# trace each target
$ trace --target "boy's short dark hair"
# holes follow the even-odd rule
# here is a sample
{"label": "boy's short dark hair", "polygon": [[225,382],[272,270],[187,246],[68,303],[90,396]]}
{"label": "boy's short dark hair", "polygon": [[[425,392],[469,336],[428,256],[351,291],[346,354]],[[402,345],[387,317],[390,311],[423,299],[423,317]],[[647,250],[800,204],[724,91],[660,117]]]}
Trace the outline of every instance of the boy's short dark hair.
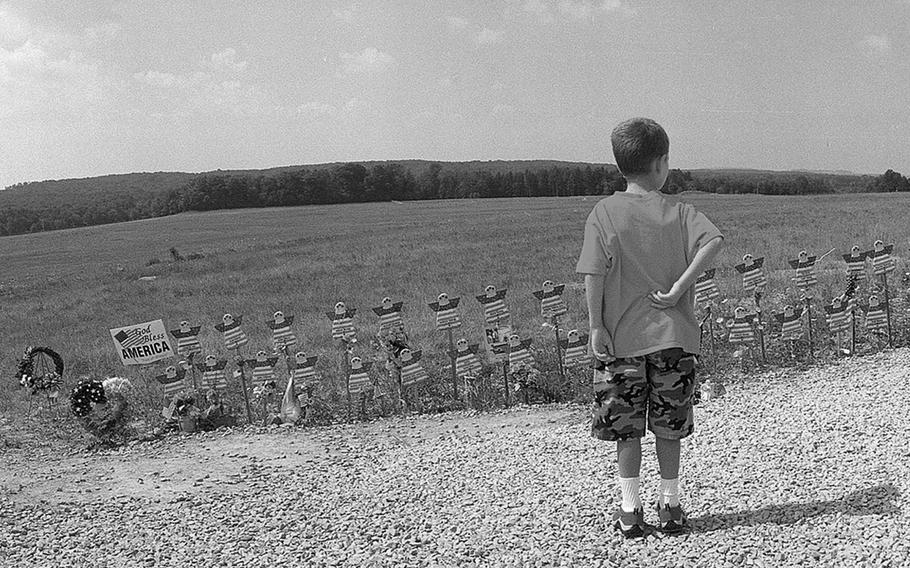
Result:
{"label": "boy's short dark hair", "polygon": [[653,161],[667,154],[669,150],[669,138],[665,131],[658,123],[651,119],[637,117],[622,122],[613,129],[611,136],[612,147],[617,167],[624,176],[644,174],[649,173]]}

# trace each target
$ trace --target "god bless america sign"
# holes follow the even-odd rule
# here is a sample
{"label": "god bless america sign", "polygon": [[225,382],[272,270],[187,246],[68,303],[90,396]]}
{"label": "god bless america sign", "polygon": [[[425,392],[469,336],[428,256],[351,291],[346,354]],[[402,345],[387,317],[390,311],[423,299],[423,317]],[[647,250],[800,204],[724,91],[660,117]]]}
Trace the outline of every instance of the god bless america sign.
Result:
{"label": "god bless america sign", "polygon": [[174,351],[169,341],[162,319],[149,322],[109,330],[116,349],[124,365],[141,365],[151,363],[174,356]]}

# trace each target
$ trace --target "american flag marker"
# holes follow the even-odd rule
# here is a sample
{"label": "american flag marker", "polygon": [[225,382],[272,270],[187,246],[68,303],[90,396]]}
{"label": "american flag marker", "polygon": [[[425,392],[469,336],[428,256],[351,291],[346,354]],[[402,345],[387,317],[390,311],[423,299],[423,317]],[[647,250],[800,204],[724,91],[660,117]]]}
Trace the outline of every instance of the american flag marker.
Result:
{"label": "american flag marker", "polygon": [[[184,379],[186,372],[184,369],[172,365],[167,367],[163,374],[155,376],[156,381],[163,386],[164,396],[166,401],[169,399],[173,401],[178,393],[182,391],[186,387]],[[162,410],[162,415],[169,419],[171,414],[167,412],[172,402],[167,403]]]}
{"label": "american flag marker", "polygon": [[572,329],[567,334],[566,338],[560,340],[560,345],[565,351],[563,365],[567,368],[583,365],[588,362],[587,347],[589,336],[580,332],[576,329]]}
{"label": "american flag marker", "polygon": [[266,322],[267,326],[272,330],[272,341],[274,348],[278,351],[286,353],[288,349],[297,345],[297,339],[290,326],[294,323],[294,315],[286,315],[281,311],[276,311],[271,319]]}
{"label": "american flag marker", "polygon": [[754,258],[751,254],[747,253],[742,258],[743,262],[734,267],[742,276],[743,287],[745,292],[749,293],[763,290],[767,283],[767,278],[762,268],[763,267],[764,257]]}
{"label": "american flag marker", "polygon": [[567,308],[562,296],[565,288],[565,284],[555,285],[550,279],[543,282],[541,290],[533,292],[533,295],[541,301],[541,316],[546,319],[562,315],[567,313]]}
{"label": "american flag marker", "polygon": [[455,360],[456,376],[462,378],[466,376],[474,376],[482,370],[482,366],[477,354],[479,349],[479,344],[469,345],[465,338],[460,338],[455,342],[456,350],[448,354]]}
{"label": "american flag marker", "polygon": [[843,343],[843,333],[850,329],[853,321],[849,300],[842,296],[838,296],[832,300],[831,304],[824,307],[826,315],[826,321],[830,334],[836,334],[838,346],[839,350]]}
{"label": "american flag marker", "polygon": [[381,334],[390,331],[404,329],[404,325],[401,317],[401,313],[403,309],[403,302],[394,302],[388,297],[384,297],[380,305],[372,308],[372,310],[380,319],[380,325],[379,330]]}
{"label": "american flag marker", "polygon": [[565,379],[565,366],[562,353],[559,317],[567,313],[567,308],[562,296],[565,288],[564,284],[556,285],[550,280],[545,280],[542,284],[541,289],[531,293],[541,301],[541,316],[550,320],[554,328],[556,357],[561,378]]}
{"label": "american flag marker", "polygon": [[506,321],[510,320],[510,312],[504,301],[507,291],[506,289],[497,290],[494,285],[488,285],[485,289],[483,294],[475,296],[482,305],[484,310],[485,323],[494,325],[502,321]]}
{"label": "american flag marker", "polygon": [[331,331],[333,339],[338,339],[345,340],[355,335],[355,329],[353,323],[353,318],[356,312],[356,308],[348,308],[344,302],[340,301],[336,303],[332,312],[326,312],[326,314],[332,322],[332,326]]}
{"label": "american flag marker", "polygon": [[865,272],[867,253],[860,250],[858,246],[852,245],[850,253],[841,255],[846,263],[846,273],[848,277],[854,277],[858,281],[863,281],[866,277],[866,270]]}
{"label": "american flag marker", "polygon": [[208,390],[221,391],[226,390],[228,386],[225,371],[227,360],[223,359],[219,360],[213,355],[208,355],[200,362],[196,364],[197,369],[202,373],[201,381],[202,389]]}
{"label": "american flag marker", "polygon": [[803,336],[802,321],[803,310],[802,306],[797,306],[787,305],[782,312],[773,314],[774,318],[781,324],[781,339],[789,342],[791,358],[795,358],[795,343]]}
{"label": "american flag marker", "polygon": [[277,388],[277,381],[274,370],[279,358],[278,356],[271,356],[263,350],[257,352],[255,359],[248,359],[244,363],[251,368],[251,379],[253,386],[264,390],[266,395],[262,397],[262,402],[263,420],[267,420],[268,414],[267,408],[268,400]]}
{"label": "american flag marker", "polygon": [[796,275],[793,280],[797,287],[802,290],[807,290],[811,287],[817,285],[818,281],[815,271],[815,266],[818,259],[813,255],[809,255],[806,250],[801,250],[796,259],[788,260],[788,264],[796,271]]}
{"label": "american flag marker", "polygon": [[418,385],[428,380],[429,376],[421,363],[422,352],[419,350],[412,352],[410,349],[406,348],[401,351],[400,357],[402,365],[401,372],[401,382],[403,387],[407,387],[413,385]]}
{"label": "american flag marker", "polygon": [[707,270],[697,278],[694,289],[695,295],[695,302],[701,305],[708,305],[721,296],[715,281],[716,268],[712,268]]}
{"label": "american flag marker", "polygon": [[893,347],[891,316],[889,290],[887,278],[889,273],[895,270],[896,266],[896,262],[892,256],[894,245],[892,244],[885,245],[882,240],[876,240],[873,245],[873,248],[865,253],[872,261],[873,274],[881,277],[884,294],[884,299],[889,347]]}
{"label": "american flag marker", "polygon": [[[234,350],[238,361],[242,363],[243,360],[240,354],[240,348],[248,343],[248,339],[241,327],[242,321],[242,316],[235,317],[228,313],[222,316],[222,322],[214,326],[216,330],[222,333],[226,348]],[[240,377],[248,423],[252,424],[252,416],[247,389],[244,368],[244,364],[239,364],[236,373]]]}
{"label": "american flag marker", "polygon": [[[447,293],[442,293],[437,296],[437,301],[428,304],[431,309],[436,313],[436,330],[446,330],[449,344],[449,353],[455,352],[455,345],[452,330],[457,327],[461,327],[462,323],[457,309],[460,299],[459,297],[450,298]],[[458,391],[455,358],[451,359],[451,378],[453,386],[454,399],[458,400]]]}

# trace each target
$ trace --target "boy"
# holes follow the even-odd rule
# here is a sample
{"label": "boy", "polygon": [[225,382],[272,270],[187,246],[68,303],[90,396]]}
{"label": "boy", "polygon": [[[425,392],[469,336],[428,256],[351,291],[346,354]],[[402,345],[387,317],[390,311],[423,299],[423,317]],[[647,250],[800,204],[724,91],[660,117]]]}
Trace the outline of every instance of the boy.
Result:
{"label": "boy", "polygon": [[660,192],[668,177],[669,138],[661,126],[650,119],[634,118],[616,125],[611,137],[616,164],[627,183],[627,189],[600,200],[588,217],[577,272],[585,275],[591,346],[595,360],[592,436],[616,443],[622,504],[614,516],[615,526],[626,538],[644,536],[646,527],[639,492],[641,442],[646,425],[654,434],[661,479],[658,503],[658,529],[670,533],[687,530],[687,520],[679,501],[678,480],[681,439],[693,433],[694,358],[699,348],[700,332],[694,313],[693,285],[700,274],[712,264],[724,240],[718,229],[691,205],[668,200]]}

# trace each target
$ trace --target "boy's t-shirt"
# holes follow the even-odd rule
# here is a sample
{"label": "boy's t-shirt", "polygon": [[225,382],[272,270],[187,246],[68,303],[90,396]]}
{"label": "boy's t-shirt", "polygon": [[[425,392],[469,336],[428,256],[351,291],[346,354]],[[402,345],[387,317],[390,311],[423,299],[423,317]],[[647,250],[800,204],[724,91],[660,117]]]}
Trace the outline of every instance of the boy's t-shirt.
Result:
{"label": "boy's t-shirt", "polygon": [[653,290],[667,292],[686,269],[701,246],[722,234],[706,217],[691,205],[668,199],[657,190],[644,195],[624,192],[618,192],[601,200],[590,213],[586,223],[584,241],[576,269],[581,274],[604,275],[603,322],[612,339],[614,357],[634,357],[677,346],[690,353],[699,353],[700,332],[694,311],[694,287],[686,291],[674,307],[661,310],[652,307],[648,296]]}

